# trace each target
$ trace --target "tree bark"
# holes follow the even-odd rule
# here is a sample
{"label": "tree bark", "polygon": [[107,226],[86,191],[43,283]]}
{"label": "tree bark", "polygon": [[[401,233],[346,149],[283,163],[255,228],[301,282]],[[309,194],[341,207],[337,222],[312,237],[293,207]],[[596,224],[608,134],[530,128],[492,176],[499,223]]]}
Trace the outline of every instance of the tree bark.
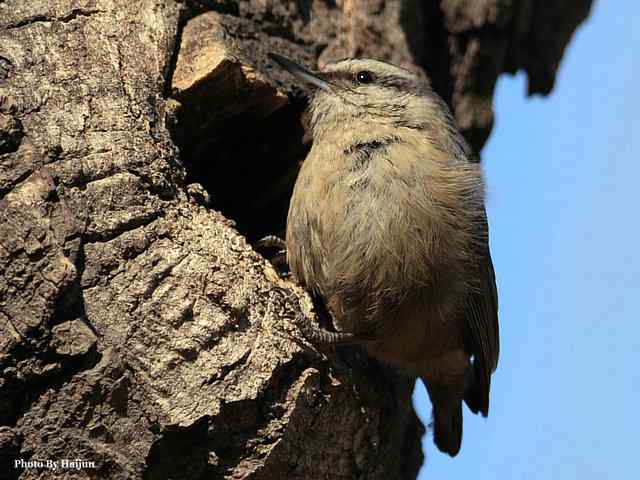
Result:
{"label": "tree bark", "polygon": [[[412,379],[351,349],[320,352],[304,340],[293,319],[301,310],[311,315],[313,303],[301,289],[282,276],[249,243],[283,229],[296,168],[310,146],[304,120],[305,95],[266,60],[272,50],[311,66],[346,56],[372,56],[411,68],[426,76],[451,107],[467,138],[478,151],[490,132],[493,117],[491,103],[495,81],[501,72],[527,71],[530,93],[549,93],[565,46],[579,23],[588,15],[591,0],[575,0],[546,5],[530,0],[442,1],[394,0],[278,1],[250,0],[8,0],[0,1],[0,478],[247,478],[331,478],[414,479],[422,462],[420,439],[424,431],[411,406]],[[78,469],[61,464],[63,459],[93,462]],[[57,461],[57,469],[36,462]]]}

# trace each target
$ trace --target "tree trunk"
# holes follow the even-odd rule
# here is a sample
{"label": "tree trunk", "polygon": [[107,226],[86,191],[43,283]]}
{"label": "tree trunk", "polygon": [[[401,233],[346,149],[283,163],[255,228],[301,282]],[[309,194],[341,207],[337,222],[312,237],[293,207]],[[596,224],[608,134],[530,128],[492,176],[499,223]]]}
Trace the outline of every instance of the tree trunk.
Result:
{"label": "tree trunk", "polygon": [[[304,120],[305,95],[266,60],[272,50],[312,66],[346,56],[373,56],[426,74],[454,112],[469,140],[478,151],[492,128],[492,92],[499,73],[526,70],[532,93],[549,93],[565,44],[589,11],[591,0],[543,3],[530,0],[489,1],[349,0],[266,1],[262,0],[0,0],[0,478],[247,478],[335,478],[414,479],[423,460],[419,441],[424,431],[411,406],[412,379],[368,359],[356,349],[320,352],[304,340],[293,319],[301,310],[311,314],[312,303],[304,291],[283,277],[249,244],[262,236],[282,231],[296,169],[309,147]],[[64,459],[86,463],[63,464]]]}

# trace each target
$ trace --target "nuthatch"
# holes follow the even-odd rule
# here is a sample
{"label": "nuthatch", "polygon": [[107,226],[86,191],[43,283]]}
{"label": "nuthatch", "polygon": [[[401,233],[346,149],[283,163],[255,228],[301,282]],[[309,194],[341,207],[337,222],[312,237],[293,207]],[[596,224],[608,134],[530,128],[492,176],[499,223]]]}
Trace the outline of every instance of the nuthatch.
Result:
{"label": "nuthatch", "polygon": [[271,60],[313,89],[309,107],[313,144],[296,181],[289,208],[286,233],[287,260],[294,278],[302,285],[323,298],[338,331],[327,337],[333,342],[357,339],[371,356],[410,371],[423,379],[432,402],[434,439],[438,448],[454,457],[462,444],[462,399],[474,413],[488,414],[490,379],[499,358],[499,335],[495,278],[489,250],[482,172],[444,103],[426,81],[401,68],[372,59],[349,59],[330,64],[315,73],[281,56],[270,53]]}

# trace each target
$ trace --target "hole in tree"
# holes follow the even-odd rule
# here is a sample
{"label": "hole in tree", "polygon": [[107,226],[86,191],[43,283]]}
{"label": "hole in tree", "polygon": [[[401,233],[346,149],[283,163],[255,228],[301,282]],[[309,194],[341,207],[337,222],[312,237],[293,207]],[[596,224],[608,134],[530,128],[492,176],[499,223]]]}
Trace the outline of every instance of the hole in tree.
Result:
{"label": "hole in tree", "polygon": [[[186,184],[200,183],[210,196],[210,207],[220,212],[227,218],[234,221],[238,230],[252,243],[268,235],[276,235],[284,238],[289,202],[300,164],[309,149],[309,144],[303,140],[305,131],[302,121],[302,115],[306,106],[306,100],[299,94],[286,104],[265,117],[254,113],[249,110],[222,120],[213,118],[208,121],[184,104],[178,113],[177,126],[172,133],[174,140],[180,149],[182,160],[187,172]],[[196,128],[193,124],[193,117],[200,117],[201,123]],[[197,108],[202,112],[202,104]]]}
{"label": "hole in tree", "polygon": [[[252,243],[268,235],[284,236],[288,206],[299,167],[309,149],[302,120],[307,101],[303,91],[293,84],[291,76],[268,60],[268,52],[274,49],[299,58],[303,64],[312,60],[302,50],[293,55],[291,46],[277,42],[273,45],[257,40],[246,33],[253,25],[245,19],[206,12],[184,20],[167,91],[178,102],[171,120],[171,133],[187,172],[186,182],[200,184],[209,195],[209,206],[235,222],[237,229]],[[243,38],[241,51],[237,49],[235,37]]]}

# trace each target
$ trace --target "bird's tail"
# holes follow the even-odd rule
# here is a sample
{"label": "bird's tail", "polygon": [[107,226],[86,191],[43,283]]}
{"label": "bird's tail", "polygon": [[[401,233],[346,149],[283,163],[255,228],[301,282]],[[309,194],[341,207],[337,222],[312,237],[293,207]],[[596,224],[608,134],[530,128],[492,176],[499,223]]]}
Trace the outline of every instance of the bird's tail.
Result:
{"label": "bird's tail", "polygon": [[462,414],[462,401],[461,394],[458,387],[454,385],[438,384],[429,384],[424,381],[433,407],[433,429],[434,441],[439,450],[453,457],[459,452],[461,446],[463,421]]}
{"label": "bird's tail", "polygon": [[485,418],[488,416],[489,402],[490,376],[484,374],[475,363],[472,367],[467,370],[466,386],[464,396],[464,400],[471,411],[475,414],[481,413]]}

